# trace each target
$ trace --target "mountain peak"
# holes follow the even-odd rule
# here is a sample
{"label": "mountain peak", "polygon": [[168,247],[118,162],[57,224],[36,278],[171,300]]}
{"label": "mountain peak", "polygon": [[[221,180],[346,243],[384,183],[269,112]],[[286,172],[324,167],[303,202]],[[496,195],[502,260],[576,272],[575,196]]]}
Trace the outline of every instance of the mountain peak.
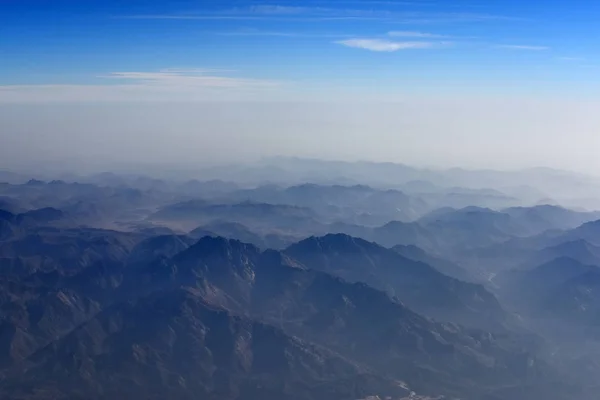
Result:
{"label": "mountain peak", "polygon": [[28,211],[22,214],[19,214],[17,218],[20,220],[32,220],[36,222],[47,222],[54,221],[63,217],[65,215],[62,211],[52,207],[46,207],[44,208]]}
{"label": "mountain peak", "polygon": [[376,244],[365,240],[340,233],[330,234],[319,237],[313,236],[289,247],[288,250],[292,252],[315,251],[348,251],[357,250],[361,248],[365,248],[374,250],[383,248]]}
{"label": "mountain peak", "polygon": [[254,246],[247,244],[235,239],[229,239],[219,236],[205,236],[197,241],[191,248],[198,249],[210,249],[217,248],[240,249],[245,247],[249,247],[253,248]]}
{"label": "mountain peak", "polygon": [[595,220],[593,221],[587,222],[580,226],[580,228],[596,229],[600,229],[600,220]]}
{"label": "mountain peak", "polygon": [[596,268],[594,267],[585,265],[579,261],[573,258],[566,256],[561,256],[539,266],[535,269],[540,273],[548,273],[552,271],[586,270],[590,268]]}
{"label": "mountain peak", "polygon": [[25,184],[28,186],[38,186],[45,185],[45,182],[40,180],[35,179],[31,179]]}
{"label": "mountain peak", "polygon": [[199,240],[194,244],[176,256],[176,260],[181,260],[198,257],[221,256],[229,258],[234,256],[236,254],[245,254],[253,256],[257,256],[260,254],[260,250],[253,245],[240,242],[240,241],[232,239],[228,239],[218,236],[205,236]]}
{"label": "mountain peak", "polygon": [[392,250],[393,250],[402,255],[409,254],[415,255],[416,256],[423,257],[427,256],[427,252],[421,248],[415,245],[409,244],[411,245],[400,245],[393,246]]}
{"label": "mountain peak", "polygon": [[305,269],[306,267],[298,263],[283,253],[279,251],[273,250],[268,249],[260,255],[260,264],[277,265],[281,265],[293,268]]}
{"label": "mountain peak", "polygon": [[591,250],[600,250],[595,246],[590,243],[585,239],[581,238],[571,240],[548,248],[558,253],[579,253],[583,252],[586,254],[591,254],[594,252]]}

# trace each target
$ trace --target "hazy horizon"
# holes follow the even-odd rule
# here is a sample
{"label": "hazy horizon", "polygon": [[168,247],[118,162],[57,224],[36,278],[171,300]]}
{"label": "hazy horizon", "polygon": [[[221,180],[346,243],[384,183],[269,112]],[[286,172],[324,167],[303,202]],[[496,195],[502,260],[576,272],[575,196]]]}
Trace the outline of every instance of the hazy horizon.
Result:
{"label": "hazy horizon", "polygon": [[242,1],[161,3],[155,1],[127,2],[107,1],[82,3],[68,0],[55,7],[38,7],[31,1],[3,2],[0,12],[2,30],[0,76],[0,167],[38,162],[76,159],[104,168],[123,163],[145,163],[198,165],[249,161],[276,155],[329,159],[382,161],[440,168],[516,169],[540,166],[599,174],[600,122],[598,88],[598,63],[594,38],[598,6],[572,7],[566,2],[554,2],[551,8],[516,2],[491,1],[477,6],[463,0],[449,4],[424,2],[314,1],[281,3]]}
{"label": "hazy horizon", "polygon": [[448,100],[415,100],[411,102],[281,103],[193,103],[136,103],[0,105],[0,130],[5,145],[0,148],[3,168],[61,161],[69,168],[69,160],[80,160],[103,170],[118,164],[143,164],[193,166],[252,162],[265,157],[280,156],[350,161],[394,162],[418,167],[510,170],[539,167],[545,167],[599,175],[600,163],[595,151],[600,145],[600,137],[593,132],[600,123],[600,115],[594,114],[594,103],[574,105],[567,112],[561,103],[516,101],[511,103],[489,100],[474,104]]}

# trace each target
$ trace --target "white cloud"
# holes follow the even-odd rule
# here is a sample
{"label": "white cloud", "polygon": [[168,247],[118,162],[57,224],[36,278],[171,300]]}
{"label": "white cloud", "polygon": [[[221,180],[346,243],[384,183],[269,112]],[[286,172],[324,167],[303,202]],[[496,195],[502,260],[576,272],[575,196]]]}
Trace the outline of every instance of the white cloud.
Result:
{"label": "white cloud", "polygon": [[388,32],[388,35],[392,37],[418,38],[445,38],[448,36],[436,34],[423,32],[413,31],[390,31],[392,32]]}
{"label": "white cloud", "polygon": [[263,14],[297,14],[307,12],[309,8],[293,6],[271,5],[255,5],[250,7],[250,12],[254,13]]}
{"label": "white cloud", "polygon": [[424,49],[433,47],[437,44],[430,42],[419,42],[417,41],[401,42],[379,39],[350,39],[338,41],[336,43],[349,47],[362,49],[379,52],[393,52],[401,50],[416,49]]}
{"label": "white cloud", "polygon": [[194,70],[167,69],[157,72],[114,72],[106,76],[107,78],[127,80],[147,85],[176,87],[209,87],[226,88],[255,87],[274,86],[274,82],[268,81],[231,77],[215,75],[214,71],[206,70]]}
{"label": "white cloud", "polygon": [[99,101],[147,101],[205,100],[240,99],[258,97],[262,94],[275,90],[282,84],[274,81],[225,76],[222,71],[202,70],[165,69],[157,72],[141,72],[137,71],[113,72],[100,77],[107,81],[96,84],[85,84],[81,85],[65,84],[17,85],[8,85],[0,86],[0,103],[58,102]]}
{"label": "white cloud", "polygon": [[546,46],[526,45],[500,45],[495,47],[498,47],[496,48],[509,49],[516,50],[535,51],[542,51],[549,50],[550,48]]}

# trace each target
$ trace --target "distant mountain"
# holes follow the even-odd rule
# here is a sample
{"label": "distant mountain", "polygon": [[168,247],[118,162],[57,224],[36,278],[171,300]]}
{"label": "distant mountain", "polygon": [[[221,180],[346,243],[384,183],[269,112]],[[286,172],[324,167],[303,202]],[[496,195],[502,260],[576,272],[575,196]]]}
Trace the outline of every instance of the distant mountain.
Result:
{"label": "distant mountain", "polygon": [[490,266],[497,270],[508,270],[516,268],[523,269],[531,269],[557,258],[566,257],[576,260],[583,264],[600,265],[600,221],[591,221],[573,229],[561,230],[550,230],[538,235],[522,238],[514,237],[502,243],[474,250],[464,256],[465,261],[474,260]]}
{"label": "distant mountain", "polygon": [[32,223],[37,224],[50,222],[58,220],[64,217],[64,213],[60,210],[51,207],[47,207],[41,209],[33,210],[17,215],[17,222],[22,223]]}
{"label": "distant mountain", "polygon": [[[191,238],[195,239],[196,241],[203,238],[207,236],[213,236],[215,237],[220,236],[215,233],[204,228],[204,226],[200,226],[188,232],[188,236]],[[230,237],[226,236],[228,235],[223,235],[223,237],[230,239],[236,239],[232,237]]]}
{"label": "distant mountain", "polygon": [[375,227],[366,227],[361,225],[339,222],[322,226],[315,236],[322,236],[328,234],[336,234],[340,233],[370,241],[375,242],[385,247],[392,247],[396,245],[415,245],[428,250],[438,250],[437,238],[429,231],[421,225],[415,222],[392,221],[381,226]]}
{"label": "distant mountain", "polygon": [[539,313],[549,318],[557,319],[566,323],[576,324],[584,328],[590,336],[596,339],[600,339],[600,268],[594,267],[588,269],[557,286],[548,292],[541,302],[539,308]]}
{"label": "distant mountain", "polygon": [[375,288],[383,290],[399,299],[409,307],[417,311],[444,321],[459,321],[465,324],[483,326],[500,325],[504,317],[502,309],[495,298],[480,285],[466,283],[442,274],[429,265],[406,258],[396,252],[366,241],[340,234],[318,238],[312,237],[289,247],[285,252],[291,257],[312,268],[338,276],[351,282],[364,282]]}
{"label": "distant mountain", "polygon": [[285,188],[272,185],[259,187],[254,189],[242,190],[231,195],[235,199],[243,201],[266,202],[276,204],[285,204],[311,208],[324,219],[330,222],[336,220],[373,226],[383,224],[392,220],[413,220],[417,218],[429,209],[428,205],[418,197],[411,197],[398,190],[382,190],[363,185],[344,186],[340,185],[301,184]]}
{"label": "distant mountain", "polygon": [[252,244],[264,250],[269,249],[283,249],[299,239],[288,234],[281,233],[277,229],[265,231],[262,235],[257,234],[244,225],[239,223],[216,220],[206,225],[201,226],[189,232],[189,236],[196,239],[200,239],[205,236],[218,236],[230,239],[233,239]]}
{"label": "distant mountain", "polygon": [[37,225],[55,221],[65,217],[64,213],[60,210],[50,207],[46,207],[46,208],[31,210],[21,213],[15,214],[7,210],[0,209],[0,219],[17,224]]}
{"label": "distant mountain", "polygon": [[541,205],[533,207],[516,207],[503,210],[502,212],[510,215],[518,225],[522,226],[524,231],[531,235],[538,234],[548,230],[563,229],[573,229],[587,222],[595,220],[600,218],[600,212],[583,212],[571,210],[562,207],[550,205]]}
{"label": "distant mountain", "polygon": [[576,260],[583,264],[600,266],[600,246],[595,246],[583,239],[577,239],[575,240],[569,241],[550,246],[536,252],[532,259],[527,261],[525,265],[538,265],[552,260],[557,258],[566,257]]}
{"label": "distant mountain", "polygon": [[171,234],[167,235],[154,236],[140,242],[133,247],[127,259],[128,263],[143,264],[152,262],[158,257],[172,257],[186,249],[194,243],[196,243],[194,239],[188,236]]}
{"label": "distant mountain", "polygon": [[465,219],[478,217],[483,218],[487,218],[486,221],[502,222],[507,220],[508,218],[500,212],[487,208],[475,206],[469,206],[462,208],[444,207],[431,211],[419,219],[418,221],[424,225],[437,222],[453,222],[460,221]]}
{"label": "distant mountain", "polygon": [[5,170],[0,170],[0,183],[19,184],[26,182],[29,178],[22,174]]}
{"label": "distant mountain", "polygon": [[453,228],[462,229],[467,226],[479,232],[489,231],[487,235],[493,234],[498,235],[522,237],[537,235],[549,230],[566,230],[575,228],[584,223],[600,217],[600,213],[590,212],[579,212],[556,206],[543,205],[531,207],[515,207],[498,211],[477,207],[468,207],[461,209],[444,208],[436,210],[421,218],[419,222],[425,226],[446,225],[453,224]]}
{"label": "distant mountain", "polygon": [[[538,207],[527,207],[498,211],[475,207],[469,207],[457,210],[450,208],[436,210],[417,221],[420,231],[417,238],[393,233],[385,236],[368,238],[390,247],[396,245],[415,245],[436,256],[449,259],[453,262],[459,264],[471,272],[493,273],[517,267],[531,268],[560,256],[573,256],[572,252],[563,254],[544,249],[583,239],[595,246],[594,239],[600,244],[600,234],[593,229],[594,222],[587,223],[574,229],[568,228],[579,221],[593,218],[595,213],[579,212],[551,206]],[[397,243],[389,243],[396,237]]]}
{"label": "distant mountain", "polygon": [[595,246],[600,246],[600,220],[588,222],[574,229],[567,231],[556,239],[554,243],[561,243],[561,242],[578,240],[582,239]]}
{"label": "distant mountain", "polygon": [[34,181],[33,183],[20,185],[0,185],[0,196],[14,198],[19,200],[19,205],[24,209],[35,209],[54,208],[62,211],[71,218],[78,222],[99,227],[105,227],[111,225],[114,221],[133,220],[139,221],[141,216],[145,217],[154,209],[177,201],[180,197],[171,193],[154,189],[145,190],[126,186],[103,186],[87,183],[73,183],[56,180],[46,184]]}
{"label": "distant mountain", "polygon": [[272,229],[277,228],[302,230],[313,229],[319,225],[316,214],[310,209],[296,206],[246,202],[231,204],[210,204],[201,200],[195,200],[187,202],[178,203],[164,207],[149,217],[150,220],[184,222],[188,225],[193,224],[208,224],[216,221],[225,222],[232,222],[251,225],[259,229]]}
{"label": "distant mountain", "polygon": [[461,251],[472,248],[479,248],[506,241],[514,236],[501,229],[504,220],[509,216],[490,210],[465,210],[443,209],[426,216],[415,222],[392,221],[382,226],[371,228],[362,227],[354,225],[335,224],[328,227],[330,233],[343,233],[369,240],[386,247],[392,247],[398,245],[411,245],[419,247],[432,254],[451,254],[456,251]]}
{"label": "distant mountain", "polygon": [[496,211],[474,207],[469,207],[461,210],[445,208],[431,212],[415,222],[392,221],[382,226],[371,228],[347,224],[333,224],[328,226],[328,231],[332,233],[343,233],[358,237],[375,242],[386,247],[392,247],[398,245],[411,246],[417,246],[432,254],[451,254],[456,251],[463,251],[467,249],[485,247],[512,239],[514,234],[510,228],[510,216]]}
{"label": "distant mountain", "polygon": [[42,208],[44,209],[32,210],[18,214],[14,214],[6,210],[0,209],[0,241],[7,241],[19,236],[29,229],[47,225],[60,220],[66,217],[62,211],[52,208]]}
{"label": "distant mountain", "polygon": [[10,212],[14,214],[17,214],[24,211],[20,202],[13,198],[7,196],[3,196],[1,197],[0,198],[0,210],[2,210]]}
{"label": "distant mountain", "polygon": [[[457,168],[442,170],[416,168],[401,164],[391,163],[329,161],[314,159],[279,157],[272,157],[248,165],[232,165],[209,168],[199,172],[203,179],[222,179],[250,185],[258,185],[266,183],[275,183],[284,185],[311,182],[322,184],[369,184],[375,187],[399,187],[411,181],[425,181],[442,188],[484,189],[491,188],[510,195],[498,200],[495,196],[469,196],[454,204],[447,203],[454,197],[452,195],[436,204],[427,199],[434,208],[449,205],[460,208],[469,205],[477,205],[485,207],[504,208],[524,204],[534,204],[551,194],[561,203],[568,205],[582,205],[599,204],[588,200],[598,197],[600,183],[598,179],[591,176],[547,168],[533,168],[515,171],[471,170]],[[527,192],[519,188],[528,187]]]}
{"label": "distant mountain", "polygon": [[194,196],[198,196],[206,198],[221,196],[234,192],[239,189],[239,186],[234,183],[220,180],[200,181],[194,179],[186,182],[181,185],[180,190],[184,193]]}
{"label": "distant mountain", "polygon": [[0,209],[0,220],[6,221],[9,222],[14,222],[16,218],[16,215],[13,213],[9,211],[2,209]]}
{"label": "distant mountain", "polygon": [[391,248],[396,252],[406,258],[427,264],[433,267],[440,272],[448,276],[465,281],[470,281],[472,278],[466,270],[453,262],[436,257],[431,255],[419,247],[412,245],[398,245]]}
{"label": "distant mountain", "polygon": [[487,246],[496,243],[503,242],[520,233],[512,227],[510,215],[488,209],[476,207],[468,207],[460,210],[438,212],[422,218],[419,222],[438,238],[438,243],[446,250],[454,248],[474,248]]}
{"label": "distant mountain", "polygon": [[208,236],[204,233],[209,232],[213,233],[212,235],[218,236],[230,239],[235,239],[243,242],[252,244],[260,248],[265,249],[267,248],[265,240],[259,235],[253,232],[244,225],[239,223],[223,221],[218,221],[218,220],[202,226],[190,232],[189,235],[197,239],[201,239],[204,236]]}
{"label": "distant mountain", "polygon": [[16,228],[15,223],[16,215],[10,212],[0,209],[0,240],[6,240],[13,236],[15,233]]}
{"label": "distant mountain", "polygon": [[158,219],[159,218],[180,219],[189,217],[190,215],[194,217],[196,213],[197,214],[203,213],[210,203],[208,201],[200,199],[196,199],[169,205],[165,207],[154,214],[154,218]]}
{"label": "distant mountain", "polygon": [[586,265],[574,259],[566,257],[560,257],[539,266],[531,270],[516,270],[505,272],[497,276],[494,281],[500,287],[500,293],[503,299],[519,309],[523,310],[533,315],[539,315],[545,307],[543,304],[548,298],[571,280],[585,275],[589,273],[600,269],[596,266]]}
{"label": "distant mountain", "polygon": [[30,186],[42,186],[46,185],[46,182],[38,179],[29,179],[25,184],[25,185]]}
{"label": "distant mountain", "polygon": [[514,304],[521,310],[538,319],[544,319],[558,325],[569,326],[561,329],[571,333],[578,330],[592,335],[596,338],[600,338],[600,267],[593,265],[586,265],[575,259],[566,257],[561,257],[546,263],[532,270],[526,271],[513,271],[500,275],[496,281],[503,289],[502,296]]}
{"label": "distant mountain", "polygon": [[162,226],[158,225],[141,225],[134,231],[140,234],[146,236],[152,236],[171,235],[175,235],[177,232],[167,227]]}
{"label": "distant mountain", "polygon": [[392,221],[380,227],[374,228],[369,232],[359,236],[373,241],[386,247],[392,247],[399,244],[408,245],[415,245],[425,249],[438,249],[440,244],[434,234],[420,224],[414,222],[410,223],[406,223],[397,221]]}
{"label": "distant mountain", "polygon": [[559,257],[543,264],[531,270],[519,271],[510,271],[497,278],[507,279],[507,285],[518,285],[519,289],[528,294],[533,294],[537,292],[544,292],[566,282],[571,279],[598,268],[591,265],[586,265],[572,258],[566,257]]}

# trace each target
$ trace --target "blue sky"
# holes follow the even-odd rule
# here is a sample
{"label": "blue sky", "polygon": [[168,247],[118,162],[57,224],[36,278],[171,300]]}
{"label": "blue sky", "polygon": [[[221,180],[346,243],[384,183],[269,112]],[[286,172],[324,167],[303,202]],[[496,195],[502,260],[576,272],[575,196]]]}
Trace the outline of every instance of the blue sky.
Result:
{"label": "blue sky", "polygon": [[230,0],[160,1],[134,0],[0,0],[0,167],[48,160],[62,165],[74,157],[84,161],[74,168],[93,162],[108,169],[120,162],[168,163],[235,162],[275,155],[286,155],[336,159],[390,161],[419,165],[501,168],[548,166],[600,173],[600,112],[600,61],[598,55],[600,2],[589,0],[364,0],[279,0],[265,1]]}
{"label": "blue sky", "polygon": [[390,93],[397,91],[445,91],[449,93],[475,91],[479,93],[525,92],[590,95],[597,87],[600,64],[597,54],[600,3],[589,0],[564,1],[472,0],[443,1],[437,0],[364,1],[356,0],[322,0],[265,2],[240,0],[116,1],[76,0],[33,1],[29,0],[0,0],[0,84],[4,99],[26,89],[25,100],[37,94],[33,86],[66,85],[73,91],[73,86],[94,86],[137,85],[182,85],[188,81],[199,90],[228,90],[240,88],[262,92],[264,88],[284,87],[289,91],[310,89],[314,92],[348,89]]}

